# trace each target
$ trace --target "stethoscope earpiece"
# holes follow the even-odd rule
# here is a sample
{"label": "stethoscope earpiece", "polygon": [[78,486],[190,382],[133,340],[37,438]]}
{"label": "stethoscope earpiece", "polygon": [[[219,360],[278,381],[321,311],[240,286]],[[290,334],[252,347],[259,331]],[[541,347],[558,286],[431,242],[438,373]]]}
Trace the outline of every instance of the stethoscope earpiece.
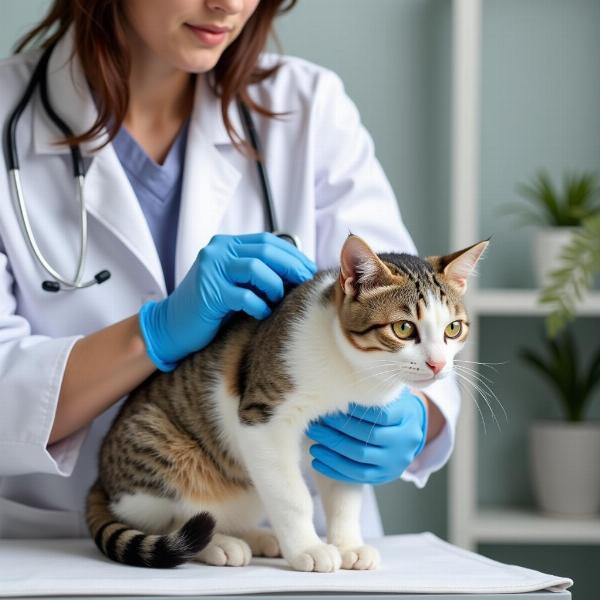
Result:
{"label": "stethoscope earpiece", "polygon": [[[45,291],[52,292],[57,292],[61,290],[60,284],[56,281],[46,280],[42,283],[42,287]],[[94,277],[95,282],[99,284],[103,283],[111,277],[111,273],[107,270],[104,270],[97,273]],[[87,285],[72,286],[65,291],[69,291],[77,289],[81,289],[83,287],[89,287],[93,282],[89,281]]]}

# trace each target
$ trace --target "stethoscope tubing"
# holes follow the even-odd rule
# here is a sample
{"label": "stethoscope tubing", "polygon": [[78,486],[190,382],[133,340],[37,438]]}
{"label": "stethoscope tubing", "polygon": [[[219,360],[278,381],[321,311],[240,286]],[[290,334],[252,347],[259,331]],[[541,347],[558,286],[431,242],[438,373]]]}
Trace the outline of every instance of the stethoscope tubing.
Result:
{"label": "stethoscope tubing", "polygon": [[[42,266],[56,281],[44,281],[41,286],[47,291],[70,291],[90,286],[108,279],[106,272],[102,271],[89,281],[81,282],[87,251],[87,213],[83,188],[84,181],[83,162],[79,147],[75,145],[70,146],[77,197],[80,207],[80,249],[76,273],[72,282],[56,271],[47,261],[38,247],[30,221],[26,205],[21,178],[16,135],[18,121],[34,93],[35,89],[39,84],[42,103],[45,110],[52,120],[61,130],[65,136],[73,136],[72,131],[56,113],[50,104],[47,92],[47,66],[52,50],[51,46],[46,48],[34,71],[24,94],[7,121],[5,137],[5,145],[9,174],[12,181],[23,233],[35,257]],[[64,288],[60,288],[57,282],[63,283]]]}
{"label": "stethoscope tubing", "polygon": [[[6,162],[10,178],[12,182],[22,230],[33,254],[44,269],[56,281],[43,281],[42,288],[47,291],[73,291],[101,283],[110,278],[111,274],[107,269],[99,272],[91,279],[81,283],[87,252],[87,214],[84,191],[84,165],[79,145],[73,144],[69,145],[77,196],[80,208],[80,250],[75,277],[72,281],[61,275],[49,264],[38,247],[28,214],[21,180],[16,131],[19,120],[38,85],[41,99],[45,112],[66,138],[74,137],[74,133],[54,110],[48,97],[47,80],[47,66],[53,49],[52,45],[45,49],[34,71],[22,97],[7,120],[4,137]],[[273,234],[286,240],[300,249],[300,241],[297,235],[279,231],[277,224],[273,199],[268,175],[263,160],[262,146],[248,107],[238,98],[237,104],[246,134],[256,154],[255,161],[265,208],[265,215],[269,229]]]}

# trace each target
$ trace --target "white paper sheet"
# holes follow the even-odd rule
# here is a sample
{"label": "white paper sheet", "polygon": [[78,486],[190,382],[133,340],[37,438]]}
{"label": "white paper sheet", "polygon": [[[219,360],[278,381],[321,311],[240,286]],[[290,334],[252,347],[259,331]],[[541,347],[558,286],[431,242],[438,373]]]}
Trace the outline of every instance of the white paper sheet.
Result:
{"label": "white paper sheet", "polygon": [[313,592],[462,593],[515,593],[543,590],[562,591],[574,584],[571,579],[547,574],[513,565],[506,565],[446,543],[430,532],[418,534],[389,536],[371,541],[381,552],[383,565],[376,571],[354,571],[342,570],[335,573],[303,573],[292,571],[282,559],[255,558],[247,567],[212,567],[197,563],[187,563],[174,569],[152,569],[127,566],[112,562],[99,553],[91,539],[0,540],[0,596],[93,595],[202,595],[308,591]]}

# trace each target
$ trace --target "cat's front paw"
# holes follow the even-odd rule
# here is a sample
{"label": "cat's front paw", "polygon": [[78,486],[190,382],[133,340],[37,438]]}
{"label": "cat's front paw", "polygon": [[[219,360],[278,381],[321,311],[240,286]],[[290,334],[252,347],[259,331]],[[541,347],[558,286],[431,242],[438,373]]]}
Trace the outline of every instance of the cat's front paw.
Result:
{"label": "cat's front paw", "polygon": [[374,547],[367,545],[361,545],[361,546],[346,548],[343,547],[339,549],[342,559],[342,569],[357,570],[370,570],[377,569],[379,566],[381,561],[379,551]]}
{"label": "cat's front paw", "polygon": [[331,572],[339,570],[341,566],[341,556],[337,547],[330,544],[321,543],[317,545],[310,547],[293,557],[290,563],[295,570],[313,572]]}

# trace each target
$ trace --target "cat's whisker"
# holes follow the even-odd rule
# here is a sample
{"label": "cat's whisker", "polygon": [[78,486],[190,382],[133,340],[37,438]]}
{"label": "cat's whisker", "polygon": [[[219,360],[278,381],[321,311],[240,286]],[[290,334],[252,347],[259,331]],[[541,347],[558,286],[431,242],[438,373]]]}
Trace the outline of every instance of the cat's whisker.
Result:
{"label": "cat's whisker", "polygon": [[500,406],[503,411],[505,418],[508,424],[508,417],[507,412],[502,403],[497,396],[491,387],[482,379],[485,379],[491,383],[494,383],[490,379],[483,376],[478,372],[476,371],[460,365],[455,366],[460,369],[466,374],[471,375],[477,379],[477,381],[485,387]]}
{"label": "cat's whisker", "polygon": [[388,373],[392,373],[397,372],[397,368],[393,368],[395,369],[386,370],[375,373],[370,373],[363,377],[356,380],[355,379],[355,383],[360,383],[367,380],[371,378],[375,378],[382,375],[387,375]]}
{"label": "cat's whisker", "polygon": [[367,371],[383,367],[394,366],[398,366],[398,365],[397,361],[383,361],[379,362],[378,360],[378,362],[363,367],[358,371],[361,372],[367,372]]}
{"label": "cat's whisker", "polygon": [[484,379],[490,383],[493,383],[493,380],[480,373],[478,370],[464,365],[455,365],[455,368],[461,368],[464,370],[472,373],[480,378]]}
{"label": "cat's whisker", "polygon": [[473,364],[477,364],[483,366],[485,366],[495,371],[496,372],[498,372],[496,368],[491,365],[504,365],[508,363],[508,361],[501,362],[487,363],[489,362],[472,361],[454,358],[454,363],[459,362]]}
{"label": "cat's whisker", "polygon": [[[377,395],[378,391],[397,376],[397,371],[393,370],[384,378],[378,381],[376,385],[369,390],[369,394],[375,396]],[[358,419],[362,421],[362,416]],[[368,405],[366,408],[369,409]]]}
{"label": "cat's whisker", "polygon": [[463,382],[460,378],[457,381],[461,390],[467,392],[476,405],[478,411],[481,418],[484,431],[484,434],[487,435],[487,430],[484,417],[476,398],[471,391]]}
{"label": "cat's whisker", "polygon": [[[376,395],[377,391],[391,380],[397,375],[397,369],[386,373],[391,373],[384,379],[379,381],[375,387],[370,390],[370,394]],[[354,415],[354,410],[360,405],[356,404],[355,405],[350,415],[342,426],[340,431],[344,432],[345,428],[350,420]],[[368,410],[370,406],[364,406],[365,410],[361,417],[356,417],[361,421]],[[381,406],[379,411],[382,411]],[[332,448],[336,446],[333,444]]]}
{"label": "cat's whisker", "polygon": [[368,445],[372,433],[375,427],[378,423],[379,418],[383,412],[383,408],[379,406],[379,411],[375,420],[369,432],[369,434],[367,439],[364,445]]}
{"label": "cat's whisker", "polygon": [[470,387],[465,384],[468,383],[472,383],[468,380],[464,379],[458,379],[457,381],[462,391],[468,393],[471,398],[474,402],[476,406],[480,416],[483,425],[484,435],[487,435],[487,428],[484,416],[480,406],[477,400],[476,395],[474,395]]}
{"label": "cat's whisker", "polygon": [[[479,383],[485,387],[500,406],[503,411],[507,424],[509,421],[507,412],[495,393],[490,386],[486,382],[481,379],[482,375],[476,371],[467,367],[460,365],[455,365],[455,369],[460,369],[464,373],[472,376],[476,378]],[[484,377],[486,379],[492,383],[492,381]]]}
{"label": "cat's whisker", "polygon": [[391,364],[386,365],[375,365],[368,368],[362,369],[356,372],[356,375],[369,375],[373,373],[373,372],[377,372],[378,368],[382,370],[381,372],[386,372],[384,371],[390,368],[397,368],[397,365]]}
{"label": "cat's whisker", "polygon": [[[346,429],[345,428],[350,421],[354,416],[354,413],[358,406],[359,405],[355,404],[354,405],[348,416],[346,420],[342,426],[341,430],[342,432]],[[338,446],[341,441],[341,439],[339,442],[332,445],[331,447],[334,448]]]}
{"label": "cat's whisker", "polygon": [[[342,426],[340,430],[341,431],[343,432],[350,421],[354,416],[354,412],[356,411],[359,406],[360,405],[355,403],[346,420]],[[340,439],[340,442],[331,445],[332,448],[335,448],[341,441]],[[362,417],[360,417],[359,421],[362,421]],[[373,389],[378,389],[376,388],[380,386],[375,386],[377,387]]]}
{"label": "cat's whisker", "polygon": [[498,428],[501,432],[501,429],[500,425],[496,417],[490,402],[485,391],[478,384],[471,380],[464,374],[458,371],[455,371],[456,375],[462,378],[473,386],[479,393],[486,403]]}
{"label": "cat's whisker", "polygon": [[474,402],[477,408],[483,426],[484,434],[487,435],[487,430],[483,414],[475,397],[471,391],[464,383],[462,380],[457,380],[461,392],[468,393],[468,394]]}
{"label": "cat's whisker", "polygon": [[471,379],[471,383],[476,390],[478,391],[488,407],[497,426],[499,431],[501,431],[501,427],[497,418],[494,411],[488,395],[486,391],[477,383]]}
{"label": "cat's whisker", "polygon": [[386,359],[381,359],[372,362],[361,367],[361,370],[366,370],[383,366],[398,366],[398,361]]}

